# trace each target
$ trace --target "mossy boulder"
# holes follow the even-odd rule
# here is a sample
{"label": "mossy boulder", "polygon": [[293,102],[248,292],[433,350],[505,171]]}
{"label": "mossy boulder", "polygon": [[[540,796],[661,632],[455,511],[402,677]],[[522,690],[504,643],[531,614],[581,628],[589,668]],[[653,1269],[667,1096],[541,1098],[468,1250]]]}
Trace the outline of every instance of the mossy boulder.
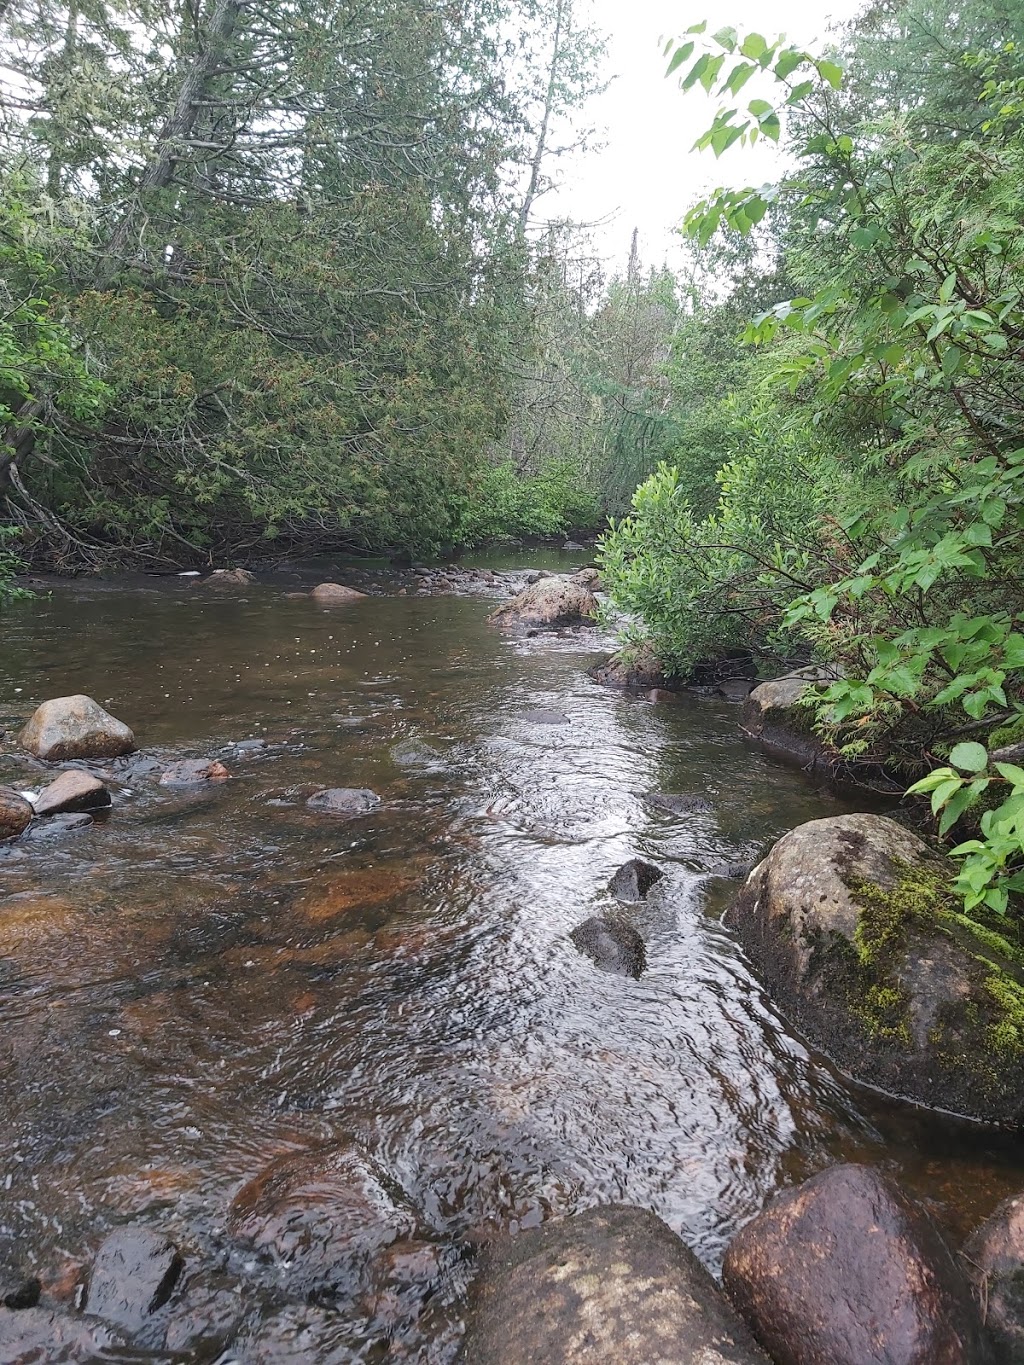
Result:
{"label": "mossy boulder", "polygon": [[625,645],[607,659],[589,669],[590,676],[602,685],[627,689],[669,688],[672,683],[651,642]]}
{"label": "mossy boulder", "polygon": [[949,888],[951,870],[921,839],[892,820],[872,814],[852,814],[809,822],[788,833],[754,870],[726,915],[778,1006],[806,1038],[858,1080],[918,1102],[986,1120],[1020,1125],[1024,1119],[1024,955],[1005,926],[968,920]]}
{"label": "mossy boulder", "polygon": [[825,747],[813,731],[813,713],[802,701],[810,687],[833,680],[819,669],[810,668],[797,671],[759,685],[750,691],[743,703],[740,722],[743,733],[776,756],[804,767],[816,767],[828,760]]}

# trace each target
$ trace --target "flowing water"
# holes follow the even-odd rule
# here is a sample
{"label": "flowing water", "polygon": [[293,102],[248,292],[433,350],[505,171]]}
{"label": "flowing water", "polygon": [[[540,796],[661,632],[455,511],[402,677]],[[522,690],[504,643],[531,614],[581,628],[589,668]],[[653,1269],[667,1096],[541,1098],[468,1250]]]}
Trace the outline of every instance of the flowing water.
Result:
{"label": "flowing water", "polygon": [[[584,672],[607,645],[595,632],[558,637],[510,638],[488,624],[485,598],[382,596],[326,612],[271,585],[223,597],[181,583],[59,591],[4,615],[0,659],[0,727],[13,726],[45,697],[87,692],[132,726],[149,762],[117,766],[110,818],[59,837],[17,842],[0,859],[0,1254],[39,1270],[51,1294],[68,1296],[103,1232],[125,1220],[151,1223],[200,1256],[217,1244],[233,1194],[279,1155],[343,1137],[371,1154],[416,1207],[437,1241],[459,1247],[562,1211],[618,1199],[655,1209],[714,1271],[730,1236],[779,1188],[842,1158],[882,1163],[959,1237],[1024,1179],[1024,1158],[1017,1140],[889,1101],[852,1085],[787,1030],[718,919],[735,885],[713,874],[724,864],[749,861],[795,823],[856,807],[741,743],[731,703],[686,694],[668,705],[601,689]],[[570,930],[610,906],[608,878],[631,855],[655,861],[667,874],[644,906],[626,912],[646,941],[647,969],[638,980],[603,973],[571,943]],[[403,1359],[450,1361],[463,1310],[459,1286],[439,1294]],[[304,795],[321,786],[372,787],[384,800],[374,813],[342,823],[306,809]],[[167,758],[218,755],[234,779],[199,794],[156,785]],[[348,1324],[336,1348],[276,1359],[389,1359]],[[702,793],[711,810],[671,817],[643,801],[649,791]],[[8,744],[0,753],[0,779],[27,788],[43,777]],[[282,1309],[253,1266],[252,1317]]]}

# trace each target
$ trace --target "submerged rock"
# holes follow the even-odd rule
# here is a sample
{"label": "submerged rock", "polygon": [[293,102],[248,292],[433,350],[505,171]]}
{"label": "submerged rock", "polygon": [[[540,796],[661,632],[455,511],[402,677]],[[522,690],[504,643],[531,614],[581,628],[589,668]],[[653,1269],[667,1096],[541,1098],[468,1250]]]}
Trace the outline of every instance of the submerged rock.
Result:
{"label": "submerged rock", "polygon": [[989,1218],[969,1238],[963,1249],[963,1262],[985,1308],[985,1326],[995,1347],[996,1359],[1009,1365],[1017,1365],[1024,1360],[1024,1192],[1004,1201]]}
{"label": "submerged rock", "polygon": [[90,697],[80,694],[51,700],[41,704],[21,732],[19,739],[21,746],[38,758],[48,761],[61,761],[117,757],[134,752],[136,746],[133,732],[124,724],[112,716]]}
{"label": "submerged rock", "polygon": [[631,859],[616,871],[609,884],[609,890],[616,899],[623,902],[636,902],[645,899],[652,887],[664,878],[664,873],[658,868],[639,859]]}
{"label": "submerged rock", "polygon": [[715,1283],[679,1237],[650,1211],[620,1205],[609,1205],[554,1222],[492,1246],[473,1290],[465,1341],[460,1359],[464,1365],[658,1365],[768,1365],[762,1353]]}
{"label": "submerged rock", "polygon": [[820,669],[811,668],[798,671],[754,687],[743,701],[740,722],[743,733],[777,756],[807,767],[813,767],[826,759],[824,744],[813,732],[811,710],[799,702],[810,686],[834,680]]}
{"label": "submerged rock", "polygon": [[992,1121],[1024,1122],[1024,972],[1018,950],[997,931],[967,919],[947,889],[951,872],[918,837],[888,818],[870,814],[851,814],[808,822],[787,834],[753,871],[724,918],[735,929],[771,996],[799,1030],[857,1079],[903,1097]]}
{"label": "submerged rock", "polygon": [[594,623],[599,609],[597,600],[589,590],[567,578],[546,577],[532,584],[493,612],[489,619],[501,625],[540,628],[551,628]]}
{"label": "submerged rock", "polygon": [[80,770],[69,770],[64,772],[41,792],[35,803],[35,814],[40,817],[62,813],[85,812],[109,807],[111,803],[110,793],[102,781],[91,774]]}
{"label": "submerged rock", "polygon": [[65,833],[85,828],[93,824],[93,816],[87,812],[71,812],[56,814],[34,824],[26,831],[25,838],[29,840],[43,840],[56,838]]}
{"label": "submerged rock", "polygon": [[643,939],[634,928],[617,920],[603,917],[592,917],[572,930],[570,937],[575,946],[601,969],[617,975],[629,976],[638,979],[646,968],[646,952]]}
{"label": "submerged rock", "polygon": [[609,658],[587,670],[590,676],[599,683],[606,686],[640,690],[668,688],[670,680],[650,641],[637,645],[625,645]]}
{"label": "submerged rock", "polygon": [[201,1352],[200,1359],[213,1359],[230,1341],[244,1316],[245,1304],[232,1281],[207,1271],[202,1271],[188,1281],[180,1293],[180,1301],[171,1312],[166,1325],[165,1346],[170,1351],[193,1356]]}
{"label": "submerged rock", "polygon": [[327,582],[319,585],[312,590],[311,595],[314,601],[323,604],[329,604],[346,602],[363,599],[368,595],[350,587],[332,582]]}
{"label": "submerged rock", "polygon": [[100,1246],[90,1275],[87,1308],[90,1313],[113,1323],[132,1334],[142,1329],[148,1318],[169,1300],[184,1264],[176,1247],[164,1236],[146,1227],[126,1226],[112,1232]]}
{"label": "submerged rock", "polygon": [[30,802],[13,789],[8,787],[0,787],[0,841],[15,838],[26,830],[34,818],[34,809]]}
{"label": "submerged rock", "polygon": [[19,1311],[0,1310],[0,1360],[6,1365],[33,1365],[37,1362],[92,1362],[98,1359],[110,1359],[107,1350],[125,1345],[125,1338],[113,1328],[92,1317],[73,1316],[41,1307],[32,1307]]}
{"label": "submerged rock", "polygon": [[41,1283],[37,1277],[0,1268],[0,1305],[9,1310],[17,1311],[34,1307],[39,1303],[41,1292]]}
{"label": "submerged rock", "polygon": [[311,795],[307,800],[306,804],[309,809],[333,815],[349,817],[366,813],[381,805],[381,799],[376,793],[368,789],[339,788],[322,790]]}
{"label": "submerged rock", "polygon": [[650,806],[673,816],[712,812],[712,804],[705,796],[693,793],[648,793],[643,800]]}
{"label": "submerged rock", "polygon": [[349,1145],[328,1146],[277,1160],[239,1192],[232,1205],[228,1223],[232,1234],[279,1268],[290,1295],[311,1300],[349,1299],[373,1285],[377,1258],[395,1243],[416,1236],[420,1227],[416,1213],[398,1188],[368,1155]]}
{"label": "submerged rock", "polygon": [[773,1360],[782,1365],[977,1365],[988,1359],[983,1345],[980,1320],[967,1282],[937,1230],[889,1181],[867,1167],[843,1164],[781,1194],[734,1238],[726,1253],[722,1280],[731,1298]]}
{"label": "submerged rock", "polygon": [[217,760],[203,759],[187,759],[176,762],[163,772],[159,780],[159,786],[188,786],[223,782],[229,780],[231,775],[228,769]]}

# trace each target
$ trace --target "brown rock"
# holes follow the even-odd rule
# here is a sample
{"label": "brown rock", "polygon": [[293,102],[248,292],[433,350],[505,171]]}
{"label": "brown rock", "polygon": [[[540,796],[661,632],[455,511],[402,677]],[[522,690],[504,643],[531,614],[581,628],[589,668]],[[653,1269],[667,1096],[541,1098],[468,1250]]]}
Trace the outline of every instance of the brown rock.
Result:
{"label": "brown rock", "polygon": [[108,713],[90,697],[80,694],[46,701],[40,705],[20,734],[18,743],[36,757],[48,761],[75,760],[122,756],[134,752],[136,746],[133,731]]}
{"label": "brown rock", "polygon": [[92,811],[111,806],[110,793],[102,781],[90,774],[79,770],[69,770],[64,772],[43,790],[35,803],[36,816]]}
{"label": "brown rock", "polygon": [[256,575],[244,569],[220,569],[214,571],[207,577],[200,582],[203,587],[224,590],[250,586],[256,583]]}
{"label": "brown rock", "polygon": [[466,1365],[768,1365],[764,1357],[716,1285],[679,1237],[651,1212],[620,1205],[610,1205],[544,1225],[492,1246],[476,1283],[461,1360]]}
{"label": "brown rock", "polygon": [[175,1246],[164,1236],[146,1227],[126,1226],[117,1229],[108,1236],[99,1248],[90,1277],[87,1306],[90,1313],[134,1333],[144,1326],[148,1317],[168,1301],[183,1267],[183,1261]]}
{"label": "brown rock", "polygon": [[843,1164],[780,1195],[732,1240],[724,1260],[723,1279],[727,1292],[777,1365],[980,1365],[989,1358],[983,1344],[980,1320],[967,1282],[935,1227],[888,1180],[867,1167]]}
{"label": "brown rock", "polygon": [[239,1192],[232,1205],[228,1221],[232,1233],[282,1270],[289,1294],[306,1299],[349,1297],[367,1290],[375,1280],[375,1259],[396,1241],[417,1235],[418,1218],[402,1194],[370,1157],[350,1145],[328,1146],[277,1160]]}
{"label": "brown rock", "polygon": [[229,780],[231,775],[227,768],[217,760],[203,760],[182,760],[172,765],[164,772],[159,780],[159,784],[165,786],[184,786],[223,782]]}
{"label": "brown rock", "polygon": [[1018,1037],[1015,1002],[1024,995],[1024,977],[1009,947],[1002,955],[997,932],[983,930],[976,936],[948,888],[953,872],[916,835],[890,819],[872,814],[851,814],[808,822],[787,834],[754,870],[724,918],[736,932],[776,1004],[805,1036],[859,1080],[904,1097],[987,1120],[1018,1123],[1024,1120],[1024,1041]]}
{"label": "brown rock", "polygon": [[0,841],[15,838],[26,830],[34,817],[34,807],[16,791],[8,787],[0,787]]}
{"label": "brown rock", "polygon": [[355,589],[339,584],[328,582],[319,585],[313,589],[311,595],[314,600],[323,604],[330,604],[346,602],[365,598],[367,595]]}
{"label": "brown rock", "polygon": [[979,1299],[985,1305],[985,1325],[996,1348],[996,1359],[1011,1365],[1024,1360],[1024,1193],[1004,1200],[992,1216],[973,1233],[965,1245],[962,1258],[968,1275],[975,1285]]}
{"label": "brown rock", "polygon": [[573,581],[595,593],[603,591],[600,572],[596,567],[590,566],[577,571],[573,576]]}
{"label": "brown rock", "polygon": [[606,660],[587,670],[594,680],[606,686],[634,689],[665,688],[668,682],[668,677],[650,641],[637,645],[626,645]]}
{"label": "brown rock", "polygon": [[599,609],[597,600],[589,590],[566,578],[552,576],[541,579],[525,589],[492,613],[489,619],[498,624],[515,627],[551,628],[594,623]]}

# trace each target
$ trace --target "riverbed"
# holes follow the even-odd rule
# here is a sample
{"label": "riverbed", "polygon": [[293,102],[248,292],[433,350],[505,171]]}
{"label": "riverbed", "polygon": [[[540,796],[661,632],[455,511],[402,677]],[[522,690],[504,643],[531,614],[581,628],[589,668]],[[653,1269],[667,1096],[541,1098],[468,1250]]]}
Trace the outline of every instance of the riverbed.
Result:
{"label": "riverbed", "polygon": [[[439,1365],[454,1358],[476,1246],[553,1215],[617,1199],[655,1210],[715,1272],[728,1239],[780,1188],[842,1159],[879,1163],[928,1205],[956,1241],[1024,1180],[1019,1140],[889,1100],[852,1085],[785,1027],[718,918],[737,884],[726,876],[799,822],[864,806],[743,744],[734,703],[709,694],[656,702],[598,687],[585,672],[612,644],[599,630],[518,638],[488,624],[488,595],[394,595],[407,579],[378,570],[368,599],[323,611],[283,579],[220,595],[185,581],[73,586],[10,608],[0,621],[0,728],[12,731],[45,698],[84,691],[134,728],[144,760],[112,768],[114,805],[107,819],[58,836],[18,841],[0,854],[0,1258],[37,1271],[51,1297],[71,1303],[94,1248],[108,1229],[131,1220],[167,1231],[194,1265],[216,1256],[243,1282],[247,1332],[288,1307],[262,1268],[230,1259],[222,1234],[233,1195],[281,1155],[342,1140],[367,1153],[461,1266],[404,1336],[401,1357]],[[625,912],[645,940],[647,965],[639,980],[603,972],[570,941],[572,928],[610,907],[609,877],[629,857],[647,858],[666,874],[645,905]],[[342,822],[307,809],[304,795],[318,787],[369,787],[383,799],[377,811]],[[159,768],[179,757],[218,757],[233,779],[197,793],[158,786]],[[368,1337],[339,1303],[334,1346],[297,1359],[389,1359],[390,1343]],[[44,778],[7,740],[0,748],[0,780],[25,789]],[[651,791],[703,795],[710,808],[672,816],[644,800]],[[157,1348],[130,1359],[179,1359]]]}

